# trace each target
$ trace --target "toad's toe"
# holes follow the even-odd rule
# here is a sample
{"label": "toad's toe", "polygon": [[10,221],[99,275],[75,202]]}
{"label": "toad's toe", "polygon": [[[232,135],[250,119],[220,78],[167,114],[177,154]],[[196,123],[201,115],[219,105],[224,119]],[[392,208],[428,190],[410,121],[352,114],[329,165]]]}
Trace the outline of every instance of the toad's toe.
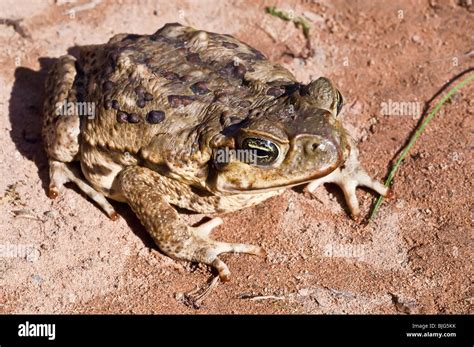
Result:
{"label": "toad's toe", "polygon": [[309,183],[305,189],[312,194],[322,183],[334,183],[340,186],[342,190],[351,213],[354,218],[360,215],[359,203],[356,194],[356,190],[357,186],[364,186],[369,188],[384,196],[388,195],[390,189],[377,181],[371,178],[368,174],[362,167],[357,159],[355,150],[346,161],[344,165],[338,168],[328,175],[324,177],[315,180]]}

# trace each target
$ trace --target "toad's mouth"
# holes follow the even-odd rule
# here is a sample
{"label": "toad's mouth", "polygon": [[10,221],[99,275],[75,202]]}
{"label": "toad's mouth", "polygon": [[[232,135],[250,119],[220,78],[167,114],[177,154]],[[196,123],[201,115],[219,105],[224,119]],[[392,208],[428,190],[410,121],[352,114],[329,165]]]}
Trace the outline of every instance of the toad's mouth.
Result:
{"label": "toad's mouth", "polygon": [[208,178],[207,182],[209,189],[218,192],[232,194],[254,193],[278,190],[300,185],[310,182],[328,175],[342,165],[349,153],[350,148],[345,151],[333,141],[322,141],[318,138],[313,136],[299,136],[291,143],[290,150],[286,152],[284,158],[272,167],[255,166],[237,161],[233,161],[225,166],[216,168]]}
{"label": "toad's mouth", "polygon": [[336,163],[322,170],[319,170],[311,175],[305,175],[305,177],[293,179],[279,178],[281,179],[276,178],[272,180],[263,178],[255,179],[251,179],[251,177],[247,177],[231,175],[228,176],[219,174],[214,177],[210,180],[209,185],[212,190],[217,192],[235,194],[251,194],[268,192],[283,189],[289,188],[309,183],[317,179],[328,175],[339,167],[342,163],[342,156]]}

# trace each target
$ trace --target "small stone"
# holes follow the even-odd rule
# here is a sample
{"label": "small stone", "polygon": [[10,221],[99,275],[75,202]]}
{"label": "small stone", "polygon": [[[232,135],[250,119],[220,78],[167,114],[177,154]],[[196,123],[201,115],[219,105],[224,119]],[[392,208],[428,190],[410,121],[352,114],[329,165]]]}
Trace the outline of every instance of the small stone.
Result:
{"label": "small stone", "polygon": [[43,281],[43,279],[37,274],[35,274],[31,276],[31,279],[34,285],[38,285],[42,283]]}
{"label": "small stone", "polygon": [[58,217],[59,215],[59,213],[55,210],[50,210],[46,211],[42,214],[48,218],[54,219]]}
{"label": "small stone", "polygon": [[316,23],[323,23],[324,21],[324,17],[314,12],[309,11],[305,11],[304,13],[303,11],[303,16],[310,20],[311,22]]}
{"label": "small stone", "polygon": [[413,43],[420,44],[423,42],[420,36],[418,35],[413,35],[411,39]]}

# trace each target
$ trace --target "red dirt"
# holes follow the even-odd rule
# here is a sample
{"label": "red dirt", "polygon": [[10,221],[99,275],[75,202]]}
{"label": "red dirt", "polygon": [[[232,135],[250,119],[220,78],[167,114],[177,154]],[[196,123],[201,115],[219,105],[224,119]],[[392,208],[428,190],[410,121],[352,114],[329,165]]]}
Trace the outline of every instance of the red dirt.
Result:
{"label": "red dirt", "polygon": [[[206,30],[231,34],[292,70],[303,83],[324,74],[336,83],[347,101],[341,116],[354,138],[359,141],[360,159],[370,173],[381,180],[387,173],[389,164],[417,124],[420,115],[383,115],[382,102],[419,102],[421,106],[449,79],[471,66],[474,57],[473,6],[461,5],[456,1],[412,1],[376,3],[371,1],[288,1],[172,1],[153,6],[149,2],[105,1],[70,18],[64,11],[82,3],[44,2],[5,0],[0,4],[1,18],[22,19],[19,26],[0,25],[0,127],[2,135],[0,139],[0,250],[9,245],[26,245],[34,251],[27,257],[1,257],[0,262],[0,313],[406,313],[472,313],[473,178],[473,84],[462,89],[440,111],[405,160],[394,181],[394,198],[383,203],[375,222],[367,225],[349,219],[341,191],[334,186],[319,187],[315,198],[302,193],[300,189],[291,190],[256,207],[224,215],[225,224],[216,230],[216,239],[260,244],[269,252],[266,260],[244,255],[224,255],[233,275],[230,282],[218,286],[198,311],[181,303],[182,293],[204,284],[210,275],[209,268],[172,260],[160,253],[127,205],[116,204],[122,218],[114,223],[72,186],[56,200],[49,200],[45,193],[48,171],[40,135],[44,67],[75,45],[104,43],[116,32],[152,33],[167,22],[178,22]],[[294,25],[265,13],[265,6],[274,6],[309,17],[311,42],[315,56],[307,57],[305,37]],[[362,189],[358,192],[363,212],[368,213],[376,196]],[[191,222],[198,222],[203,216],[187,216]]]}

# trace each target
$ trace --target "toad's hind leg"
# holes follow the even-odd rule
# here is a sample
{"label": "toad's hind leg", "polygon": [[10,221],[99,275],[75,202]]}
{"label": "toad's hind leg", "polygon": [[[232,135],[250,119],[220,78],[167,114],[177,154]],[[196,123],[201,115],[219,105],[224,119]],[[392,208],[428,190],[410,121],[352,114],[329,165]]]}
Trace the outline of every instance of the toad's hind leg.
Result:
{"label": "toad's hind leg", "polygon": [[118,216],[113,207],[107,200],[104,195],[97,191],[87,183],[86,183],[78,169],[73,166],[73,164],[52,160],[49,161],[50,169],[50,181],[49,192],[48,194],[50,198],[54,198],[58,196],[59,192],[67,182],[72,182],[76,184],[82,192],[83,192],[90,198],[98,204],[112,220],[116,220]]}
{"label": "toad's hind leg", "polygon": [[197,227],[191,227],[184,223],[175,209],[165,200],[166,188],[159,174],[149,169],[135,166],[124,169],[119,176],[119,185],[126,200],[161,250],[168,255],[174,258],[208,264],[217,270],[222,281],[230,280],[230,272],[227,266],[218,256],[222,253],[230,252],[250,254],[264,256],[265,252],[261,247],[236,243],[228,243],[216,241],[208,237],[213,228],[223,223],[220,218],[215,218]]}
{"label": "toad's hind leg", "polygon": [[43,124],[42,133],[44,145],[48,158],[64,162],[70,162],[75,160],[79,152],[80,119],[78,114],[69,114],[69,110],[75,109],[77,101],[77,96],[76,91],[73,87],[76,76],[75,58],[71,56],[67,55],[59,58],[50,71],[45,85],[46,95],[43,110]]}
{"label": "toad's hind leg", "polygon": [[80,172],[73,166],[72,162],[77,160],[79,154],[80,114],[70,114],[65,111],[75,106],[77,101],[76,88],[73,87],[76,76],[75,58],[68,54],[59,58],[50,71],[45,86],[47,98],[45,100],[43,112],[44,118],[42,133],[44,146],[49,159],[50,173],[50,181],[48,195],[51,199],[57,197],[64,184],[68,182],[74,182],[80,189],[103,209],[111,219],[117,219],[118,216],[111,205],[102,194],[86,183]]}

